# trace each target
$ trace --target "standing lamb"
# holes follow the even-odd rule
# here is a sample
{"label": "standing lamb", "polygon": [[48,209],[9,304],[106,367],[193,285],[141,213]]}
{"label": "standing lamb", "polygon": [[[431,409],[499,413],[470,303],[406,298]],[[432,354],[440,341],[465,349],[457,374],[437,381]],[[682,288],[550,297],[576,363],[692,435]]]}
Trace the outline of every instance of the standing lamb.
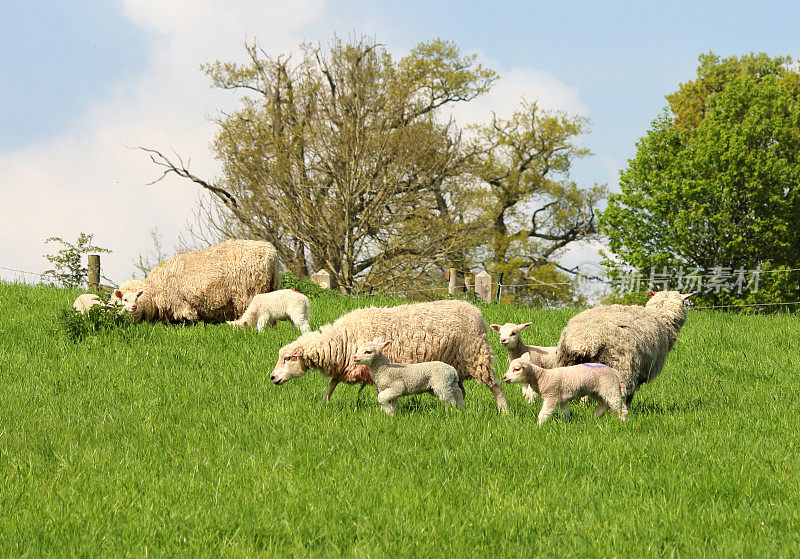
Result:
{"label": "standing lamb", "polygon": [[495,377],[492,365],[493,355],[488,339],[488,329],[479,310],[473,305],[463,301],[438,301],[387,307],[373,307],[354,310],[317,331],[306,333],[280,349],[278,359],[270,378],[277,386],[304,374],[310,367],[332,379],[322,402],[326,402],[339,382],[354,383],[372,382],[368,369],[351,361],[359,345],[379,337],[393,340],[392,347],[386,350],[387,360],[397,363],[415,363],[438,360],[453,366],[459,374],[459,384],[463,395],[463,379],[473,379],[485,385],[492,391],[499,409],[507,412],[507,404],[501,387]]}
{"label": "standing lamb", "polygon": [[587,396],[598,401],[599,405],[594,412],[596,417],[601,418],[609,408],[616,412],[621,420],[625,421],[628,415],[628,410],[622,399],[622,385],[618,372],[604,364],[590,363],[550,369],[546,369],[522,357],[511,361],[503,380],[509,383],[528,383],[542,396],[543,404],[538,417],[538,425],[543,424],[553,413],[557,407],[561,407],[566,417],[569,413],[569,401],[580,397]]}
{"label": "standing lamb", "polygon": [[652,295],[645,306],[633,306],[617,305],[599,306],[582,312],[572,318],[562,332],[556,351],[556,364],[563,366],[594,362],[605,364],[616,369],[620,373],[627,405],[630,406],[634,394],[640,385],[653,379],[661,372],[668,352],[673,348],[679,332],[688,317],[684,302],[694,293],[682,294],[676,291],[663,291]]}
{"label": "standing lamb", "polygon": [[278,320],[289,320],[292,325],[303,333],[310,332],[310,301],[304,294],[292,289],[284,289],[267,293],[263,293],[255,295],[242,316],[238,320],[228,321],[229,325],[240,327],[251,327],[255,325],[258,331],[262,331],[267,325],[273,328]]}
{"label": "standing lamb", "polygon": [[151,271],[140,288],[144,293],[138,299],[134,321],[192,322],[203,321],[216,323],[235,319],[243,314],[255,294],[276,290],[279,282],[279,263],[275,248],[269,242],[248,240],[230,240],[206,248],[181,254],[162,263]]}
{"label": "standing lamb", "polygon": [[[502,325],[493,324],[489,326],[500,334],[500,344],[507,348],[509,361],[520,357],[527,354],[531,362],[539,365],[545,368],[551,368],[555,366],[555,354],[556,346],[533,346],[527,345],[522,341],[521,336],[522,330],[527,328],[533,323],[529,322],[520,324],[510,323],[506,323]],[[536,392],[528,383],[522,389],[525,400],[532,404],[536,397]]]}
{"label": "standing lamb", "polygon": [[390,416],[394,415],[399,397],[413,394],[432,393],[443,402],[449,403],[455,407],[463,407],[463,394],[460,387],[458,374],[454,367],[440,361],[432,361],[405,365],[401,364],[389,363],[382,351],[392,342],[378,339],[359,345],[354,357],[354,363],[368,367],[377,390],[377,398],[382,410]]}

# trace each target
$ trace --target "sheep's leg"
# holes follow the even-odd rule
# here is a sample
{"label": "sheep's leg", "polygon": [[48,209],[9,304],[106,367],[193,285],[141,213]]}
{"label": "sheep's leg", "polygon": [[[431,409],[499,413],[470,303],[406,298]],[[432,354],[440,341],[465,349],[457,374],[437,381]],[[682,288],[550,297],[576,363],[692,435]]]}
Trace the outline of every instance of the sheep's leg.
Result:
{"label": "sheep's leg", "polygon": [[537,394],[533,388],[530,384],[525,384],[522,389],[522,392],[525,399],[528,403],[532,404],[536,401]]}
{"label": "sheep's leg", "polygon": [[543,403],[542,407],[538,416],[538,425],[542,425],[553,413],[559,404],[557,398],[550,397],[545,399],[543,396]]}
{"label": "sheep's leg", "polygon": [[463,398],[461,392],[456,383],[443,390],[441,389],[432,389],[433,394],[444,403],[448,403],[454,407],[463,407]]}
{"label": "sheep's leg", "polygon": [[609,408],[609,406],[607,402],[603,401],[602,400],[596,409],[595,408],[594,414],[596,418],[601,418],[606,412]]}
{"label": "sheep's leg", "polygon": [[562,416],[565,420],[570,418],[570,409],[569,402],[567,401],[561,401],[560,404],[561,412]]}
{"label": "sheep's leg", "polygon": [[462,405],[465,398],[466,394],[462,379],[460,377],[457,382],[459,388],[461,392],[461,396]]}
{"label": "sheep's leg", "polygon": [[380,405],[382,410],[390,416],[394,416],[397,405],[396,399],[402,394],[399,390],[392,388],[386,388],[378,393],[377,400]]}
{"label": "sheep's leg", "polygon": [[626,406],[622,401],[621,395],[619,398],[614,398],[608,401],[608,406],[619,416],[620,420],[625,421],[628,415],[628,410]]}
{"label": "sheep's leg", "polygon": [[463,393],[461,389],[459,389],[452,391],[454,392],[455,402],[455,406],[458,408],[463,408],[464,406],[464,398]]}
{"label": "sheep's leg", "polygon": [[256,325],[256,329],[260,332],[264,330],[266,326],[267,320],[266,316],[260,316],[257,321]]}
{"label": "sheep's leg", "polygon": [[334,378],[332,378],[328,388],[326,392],[323,397],[322,402],[323,404],[327,404],[334,390],[340,381]]}
{"label": "sheep's leg", "polygon": [[634,393],[632,390],[631,392],[626,395],[625,399],[625,403],[626,407],[630,408],[633,399]]}
{"label": "sheep's leg", "polygon": [[507,402],[501,387],[493,378],[492,383],[487,385],[491,391],[495,398],[498,409],[501,413],[508,413],[508,407]]}

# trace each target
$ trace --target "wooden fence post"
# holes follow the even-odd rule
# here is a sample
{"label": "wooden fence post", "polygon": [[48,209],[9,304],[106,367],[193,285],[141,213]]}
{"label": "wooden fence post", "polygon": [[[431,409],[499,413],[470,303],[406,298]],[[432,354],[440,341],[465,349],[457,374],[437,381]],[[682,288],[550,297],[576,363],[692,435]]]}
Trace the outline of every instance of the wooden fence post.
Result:
{"label": "wooden fence post", "polygon": [[312,281],[320,287],[326,289],[330,289],[331,285],[331,277],[329,273],[325,269],[321,269],[312,276]]}
{"label": "wooden fence post", "polygon": [[469,292],[473,290],[472,280],[473,279],[468,276],[465,275],[464,279],[465,287],[465,292]]}
{"label": "wooden fence post", "polygon": [[89,290],[98,290],[100,281],[100,256],[96,254],[88,255],[87,280]]}
{"label": "wooden fence post", "polygon": [[457,272],[456,268],[449,268],[449,274],[448,295],[454,295],[458,291],[457,278]]}
{"label": "wooden fence post", "polygon": [[487,303],[491,303],[492,299],[492,276],[483,269],[481,272],[475,275],[475,289],[476,295]]}

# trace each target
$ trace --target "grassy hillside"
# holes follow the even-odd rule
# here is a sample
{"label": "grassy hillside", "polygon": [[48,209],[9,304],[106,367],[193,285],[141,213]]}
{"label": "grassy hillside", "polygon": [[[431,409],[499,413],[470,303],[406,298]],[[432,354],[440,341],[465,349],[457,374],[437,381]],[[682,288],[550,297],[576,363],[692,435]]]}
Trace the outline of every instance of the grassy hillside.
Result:
{"label": "grassy hillside", "polygon": [[[578,403],[570,421],[555,419],[539,429],[534,421],[539,408],[526,405],[517,386],[505,386],[511,412],[501,417],[487,388],[468,382],[466,411],[448,410],[428,395],[405,399],[396,418],[385,417],[376,407],[374,389],[338,388],[327,408],[318,403],[327,383],[316,372],[277,388],[268,382],[278,348],[296,335],[286,323],[264,334],[221,326],[171,327],[142,325],[95,334],[75,344],[60,329],[57,312],[69,306],[78,292],[0,283],[0,556],[83,555],[359,556],[616,556],[797,556],[800,551],[800,364],[800,320],[792,315],[742,316],[693,311],[661,376],[638,392],[627,424],[610,415],[595,421],[590,408]],[[572,312],[484,306],[486,322],[533,321],[524,338],[530,343],[553,345]],[[354,307],[391,301],[331,297],[312,300],[312,327],[330,321]],[[507,362],[492,332],[499,373]]]}

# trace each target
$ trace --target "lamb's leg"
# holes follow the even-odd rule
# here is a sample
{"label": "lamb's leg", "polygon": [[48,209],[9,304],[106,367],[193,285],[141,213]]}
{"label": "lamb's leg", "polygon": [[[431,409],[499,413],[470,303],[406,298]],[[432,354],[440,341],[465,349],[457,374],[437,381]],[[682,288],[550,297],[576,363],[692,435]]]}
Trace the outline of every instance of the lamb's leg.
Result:
{"label": "lamb's leg", "polygon": [[560,403],[560,405],[562,416],[565,420],[570,418],[570,409],[569,402],[565,400]]}
{"label": "lamb's leg", "polygon": [[261,332],[265,329],[267,321],[267,317],[265,316],[260,316],[257,320],[256,327],[257,331]]}
{"label": "lamb's leg", "polygon": [[629,409],[630,407],[633,399],[634,393],[633,389],[626,395],[625,400],[625,404]]}
{"label": "lamb's leg", "polygon": [[466,394],[462,379],[460,377],[457,382],[457,383],[462,395],[461,399],[463,404]]}
{"label": "lamb's leg", "polygon": [[594,412],[595,417],[599,418],[603,417],[603,416],[609,408],[609,407],[608,403],[604,401],[600,401],[600,403]]}
{"label": "lamb's leg", "polygon": [[390,416],[394,416],[397,405],[396,399],[400,396],[400,391],[393,388],[386,388],[378,393],[377,400],[380,405],[382,410]]}
{"label": "lamb's leg", "polygon": [[323,404],[327,404],[334,390],[340,381],[334,378],[332,378],[328,388],[326,392],[323,397],[322,402]]}
{"label": "lamb's leg", "polygon": [[543,395],[543,403],[542,407],[538,416],[538,425],[542,425],[553,413],[559,404],[558,399],[554,397],[550,397],[546,398]]}
{"label": "lamb's leg", "polygon": [[460,388],[458,386],[456,381],[450,386],[449,386],[444,389],[432,389],[433,394],[444,403],[448,403],[455,407],[463,407],[463,399]]}
{"label": "lamb's leg", "polygon": [[620,420],[625,421],[628,415],[628,410],[626,406],[622,401],[621,395],[620,397],[616,397],[608,399],[606,405],[612,409],[618,416]]}
{"label": "lamb's leg", "polygon": [[528,403],[532,404],[536,401],[537,394],[533,388],[530,384],[525,384],[522,389],[522,392],[525,399]]}

